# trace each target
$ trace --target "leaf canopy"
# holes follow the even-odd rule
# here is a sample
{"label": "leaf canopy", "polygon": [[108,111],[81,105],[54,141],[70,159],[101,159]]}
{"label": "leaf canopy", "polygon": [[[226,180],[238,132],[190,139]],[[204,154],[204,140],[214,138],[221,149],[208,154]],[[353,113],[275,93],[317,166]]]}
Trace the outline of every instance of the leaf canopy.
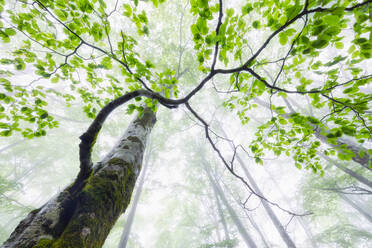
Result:
{"label": "leaf canopy", "polygon": [[[177,56],[164,63],[162,56],[151,56],[151,52],[157,55],[152,37],[156,37],[157,29],[174,25],[170,23],[154,23],[151,19],[152,8],[167,8],[167,3],[163,0],[121,2],[117,1],[87,0],[66,1],[62,0],[12,1],[1,0],[0,5],[0,37],[6,49],[0,60],[3,68],[0,72],[0,136],[9,136],[19,131],[24,137],[31,138],[46,135],[48,129],[58,127],[58,123],[46,108],[50,97],[61,99],[68,105],[79,98],[88,117],[95,118],[99,110],[110,102],[126,93],[141,89],[160,94],[171,101],[178,99],[177,106],[184,104],[213,79],[224,81],[223,87],[233,89],[225,97],[223,105],[237,113],[243,125],[250,123],[250,114],[258,105],[254,102],[258,97],[270,99],[271,118],[256,129],[256,139],[251,142],[250,149],[258,164],[266,154],[285,155],[293,157],[298,168],[311,168],[314,172],[323,170],[316,153],[337,154],[339,159],[349,160],[358,155],[347,147],[338,144],[340,138],[350,137],[360,144],[366,143],[371,137],[370,93],[372,44],[371,15],[371,0],[359,1],[345,0],[333,2],[327,0],[285,1],[250,1],[242,4],[226,1],[191,0],[187,7],[193,20],[184,33],[192,37],[193,46],[185,50],[193,64],[188,70],[197,74],[200,80],[192,85],[180,79],[181,75],[180,67],[176,66]],[[128,106],[127,113],[143,110],[143,103],[155,109],[157,100],[140,98]],[[308,102],[309,107],[301,106],[294,110],[290,103],[294,98],[300,102]],[[35,76],[31,81],[17,80],[23,71]],[[327,137],[327,147],[318,141],[320,136]]]}

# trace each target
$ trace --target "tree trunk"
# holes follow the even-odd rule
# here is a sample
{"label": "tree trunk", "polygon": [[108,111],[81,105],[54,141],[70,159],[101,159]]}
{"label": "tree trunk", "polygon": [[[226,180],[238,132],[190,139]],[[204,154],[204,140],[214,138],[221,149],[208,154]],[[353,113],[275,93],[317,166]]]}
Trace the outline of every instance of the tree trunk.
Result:
{"label": "tree trunk", "polygon": [[145,179],[146,173],[148,166],[148,159],[146,159],[140,177],[137,189],[133,200],[131,206],[127,219],[125,223],[121,237],[118,248],[125,248],[127,245],[131,229],[135,215],[140,196],[141,195]]}
{"label": "tree trunk", "polygon": [[[294,248],[296,247],[294,243],[290,237],[271,208],[271,207],[265,200],[261,200],[262,204],[275,227],[279,233],[282,239],[286,244],[289,248]],[[240,157],[237,153],[235,156],[237,160],[240,164],[253,189],[256,193],[262,196],[264,196],[263,195],[255,181],[247,169],[244,163]],[[224,131],[221,126],[220,130],[225,137],[227,137],[226,133]]]}
{"label": "tree trunk", "polygon": [[215,190],[217,194],[218,195],[225,206],[228,212],[237,228],[237,229],[247,246],[253,248],[257,248],[256,244],[255,243],[248,233],[246,229],[243,225],[233,208],[230,205],[224,194],[222,189],[218,182],[214,179],[208,167],[208,165],[203,165],[209,180],[212,186],[213,190]]}
{"label": "tree trunk", "polygon": [[[367,150],[361,146],[357,146],[356,144],[353,144],[341,138],[337,138],[337,145],[328,143],[328,139],[325,135],[321,134],[321,132],[320,128],[319,128],[315,130],[314,134],[318,139],[332,147],[337,148],[341,146],[346,146],[347,149],[352,151],[353,152],[355,156],[352,157],[352,160],[367,169],[371,171],[372,171],[372,170],[369,166],[369,162],[370,158],[369,154]],[[361,153],[365,153],[363,157],[360,156]]]}
{"label": "tree trunk", "polygon": [[129,203],[134,186],[141,169],[142,160],[147,138],[156,120],[155,115],[151,110],[146,109],[142,117],[135,117],[118,143],[104,159],[96,164],[93,171],[87,179],[81,182],[77,180],[63,191],[53,198],[40,208],[33,211],[22,221],[13,232],[8,240],[3,244],[2,248],[18,247],[27,248],[97,248],[102,246],[109,232],[119,216],[125,211]]}
{"label": "tree trunk", "polygon": [[321,153],[318,153],[318,155],[322,157],[326,160],[334,165],[338,168],[343,171],[347,174],[354,178],[361,183],[362,183],[372,188],[372,182],[366,178],[350,169],[349,169],[342,165],[336,162],[330,158],[326,156]]}
{"label": "tree trunk", "polygon": [[225,236],[225,240],[230,240],[230,236],[228,230],[226,221],[224,215],[221,205],[221,204],[217,191],[213,186],[213,182],[210,182],[212,186],[213,191],[215,198],[218,211],[218,214],[224,230]]}
{"label": "tree trunk", "polygon": [[[270,244],[269,246],[269,242],[266,239],[265,235],[262,232],[260,228],[256,222],[255,222],[254,218],[250,216],[247,212],[248,211],[245,211],[245,215],[247,218],[259,235],[264,245],[264,247],[269,248],[272,246]],[[230,194],[233,199],[234,199],[237,204],[241,204],[240,203],[232,194]]]}
{"label": "tree trunk", "polygon": [[261,238],[261,239],[263,243],[266,248],[270,248],[270,246],[266,240],[265,235],[263,234],[261,230],[257,224],[251,216],[248,216],[250,215],[246,213],[246,215],[248,219],[254,228],[258,233]]}
{"label": "tree trunk", "polygon": [[372,223],[372,216],[357,204],[350,199],[347,195],[340,193],[337,194],[346,202],[356,210],[362,215],[370,222]]}
{"label": "tree trunk", "polygon": [[[353,151],[353,152],[355,156],[353,156],[352,160],[365,168],[369,170],[372,170],[369,166],[370,157],[368,151],[364,147],[353,144],[349,142],[344,139],[340,138],[337,139],[337,144],[332,144],[328,142],[328,137],[327,139],[326,135],[322,134],[322,128],[314,124],[309,124],[313,127],[314,131],[314,136],[324,143],[327,144],[332,147],[337,148],[342,146],[346,146],[347,149]],[[255,97],[255,102],[264,107],[270,109],[270,105],[260,99],[256,98]],[[291,105],[290,104],[286,99],[284,99],[285,103],[286,103],[290,110],[290,111],[295,112]],[[288,113],[287,115],[281,115],[285,118],[289,117]],[[361,153],[364,153],[364,157],[360,156]]]}
{"label": "tree trunk", "polygon": [[[271,220],[275,227],[279,233],[283,241],[286,243],[287,247],[291,248],[295,248],[296,247],[294,243],[275,214],[271,207],[265,200],[261,200],[262,204]],[[253,178],[250,174],[242,160],[241,160],[239,156],[237,156],[237,160],[241,165],[242,168],[252,187],[258,195],[264,196],[263,195],[258,186],[255,182]]]}
{"label": "tree trunk", "polygon": [[[316,241],[313,236],[312,232],[306,221],[301,218],[296,218],[304,231],[313,248],[317,248],[318,246],[316,243]],[[276,186],[276,187],[281,195],[281,196],[287,203],[289,207],[290,205],[290,200],[282,191],[279,184],[267,169],[265,169],[265,171],[269,176]]]}
{"label": "tree trunk", "polygon": [[21,139],[23,140],[19,140],[13,143],[2,148],[0,148],[0,153],[1,153],[13,147],[26,141],[28,139]]}

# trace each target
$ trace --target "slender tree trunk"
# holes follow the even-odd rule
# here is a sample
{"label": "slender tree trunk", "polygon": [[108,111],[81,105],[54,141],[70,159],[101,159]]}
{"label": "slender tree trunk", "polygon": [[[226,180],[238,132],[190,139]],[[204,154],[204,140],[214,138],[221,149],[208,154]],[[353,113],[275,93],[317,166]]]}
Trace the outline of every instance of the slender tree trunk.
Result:
{"label": "slender tree trunk", "polygon": [[362,183],[372,188],[372,181],[371,181],[359,174],[350,169],[349,169],[333,160],[330,158],[320,153],[318,153],[319,155],[320,156],[334,165],[338,168],[343,171],[347,174],[354,178],[361,183]]}
{"label": "slender tree trunk", "polygon": [[[313,237],[312,231],[311,230],[307,223],[301,218],[296,218],[304,231],[310,242],[312,247],[315,248],[319,247],[318,246],[316,243],[316,241]],[[276,186],[276,187],[280,193],[282,198],[287,202],[288,206],[290,206],[290,200],[282,191],[279,184],[267,169],[265,169],[266,172],[269,176]]]}
{"label": "slender tree trunk", "polygon": [[96,164],[90,176],[85,181],[76,181],[40,208],[33,211],[18,225],[9,238],[2,246],[2,248],[18,247],[27,248],[97,248],[102,246],[109,232],[119,216],[125,211],[129,203],[134,186],[141,169],[142,160],[147,138],[156,120],[154,113],[146,109],[142,117],[135,117],[118,143],[104,159]]}
{"label": "slender tree trunk", "polygon": [[129,211],[127,219],[125,223],[121,237],[118,248],[126,248],[130,233],[133,222],[135,216],[136,210],[143,187],[145,180],[146,173],[148,166],[148,159],[146,159],[146,160],[143,167],[142,172],[140,175],[140,177],[137,189],[131,205],[130,211]]}
{"label": "slender tree trunk", "polygon": [[[318,126],[314,124],[309,125],[313,126],[314,132],[314,136],[324,143],[327,144],[332,147],[337,148],[342,146],[346,146],[347,149],[353,151],[354,155],[355,155],[352,159],[352,160],[365,168],[369,170],[372,170],[369,166],[370,160],[371,159],[368,153],[367,149],[347,141],[345,139],[339,138],[337,140],[337,144],[332,144],[328,142],[328,138],[321,132],[323,131],[327,132]],[[260,99],[256,98],[255,97],[255,102],[264,107],[270,109],[270,105]],[[284,100],[285,102],[290,110],[290,111],[295,112],[295,111],[289,102],[285,99]],[[285,118],[289,117],[288,113],[287,115],[281,115]],[[359,155],[364,152],[364,156]]]}
{"label": "slender tree trunk", "polygon": [[[275,227],[279,233],[283,241],[286,243],[287,247],[291,248],[295,248],[296,247],[294,243],[286,231],[276,215],[269,204],[264,200],[261,200],[262,204]],[[238,155],[236,160],[240,163],[242,168],[252,187],[255,191],[257,193],[262,196],[263,195],[261,191],[251,175],[245,166],[245,165]]]}
{"label": "slender tree trunk", "polygon": [[[270,205],[264,200],[262,200],[262,204],[275,227],[279,233],[282,239],[289,248],[294,248],[296,247],[294,243],[275,214]],[[258,194],[262,196],[264,196],[263,195],[261,191],[245,165],[245,164],[238,154],[237,153],[235,157],[240,164],[254,191]],[[220,130],[225,137],[227,137],[226,133],[224,131],[221,126]]]}
{"label": "slender tree trunk", "polygon": [[346,202],[356,210],[362,215],[370,222],[372,223],[372,215],[371,215],[362,208],[357,204],[350,199],[347,195],[340,193],[337,194]]}
{"label": "slender tree trunk", "polygon": [[219,228],[219,221],[220,223],[219,217],[214,214],[215,220],[214,220],[216,224],[215,225],[215,229],[218,242],[220,242],[224,239],[221,237],[221,234]]}
{"label": "slender tree trunk", "polygon": [[248,233],[246,229],[234,210],[230,205],[224,194],[222,189],[218,182],[214,179],[208,167],[208,165],[203,165],[209,180],[212,186],[213,190],[215,190],[217,195],[218,195],[225,206],[228,212],[237,228],[237,229],[247,246],[248,247],[253,248],[257,248],[256,244],[255,243]]}
{"label": "slender tree trunk", "polygon": [[0,148],[0,153],[1,153],[13,147],[26,141],[28,139],[21,139],[23,140],[19,140],[2,148]]}
{"label": "slender tree trunk", "polygon": [[261,230],[257,224],[254,220],[253,217],[249,216],[246,212],[246,215],[248,219],[254,228],[258,233],[261,238],[261,239],[263,243],[266,248],[270,248],[270,246]]}
{"label": "slender tree trunk", "polygon": [[[372,170],[369,166],[370,157],[367,150],[361,146],[357,146],[356,144],[353,144],[341,138],[337,138],[337,144],[332,144],[328,143],[328,138],[324,135],[321,132],[320,128],[319,128],[315,130],[314,134],[318,139],[332,147],[337,148],[341,146],[346,146],[347,149],[352,151],[353,152],[355,156],[352,157],[352,160],[367,169],[371,171],[372,171]],[[361,153],[365,153],[363,157],[360,156]]]}
{"label": "slender tree trunk", "polygon": [[[264,245],[264,247],[268,248],[272,247],[271,246],[267,240],[265,236],[262,232],[260,228],[256,222],[255,221],[253,217],[251,217],[245,210],[245,215],[247,218],[259,235]],[[238,200],[231,194],[230,194],[233,199],[234,199],[236,203],[240,204]]]}
{"label": "slender tree trunk", "polygon": [[228,230],[226,221],[224,215],[221,204],[217,191],[213,186],[212,182],[210,182],[212,186],[213,191],[215,198],[216,203],[218,211],[218,213],[220,220],[222,224],[225,235],[225,240],[230,240],[229,230],[228,232]]}

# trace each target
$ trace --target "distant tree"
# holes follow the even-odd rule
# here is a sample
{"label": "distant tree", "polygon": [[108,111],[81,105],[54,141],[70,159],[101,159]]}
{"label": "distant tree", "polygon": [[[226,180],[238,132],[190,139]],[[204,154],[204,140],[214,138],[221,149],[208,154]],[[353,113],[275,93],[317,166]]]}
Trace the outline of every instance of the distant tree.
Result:
{"label": "distant tree", "polygon": [[[371,199],[366,197],[371,196],[371,188],[362,184],[355,178],[347,174],[343,173],[335,167],[331,166],[333,162],[329,162],[329,166],[325,168],[325,176],[321,178],[313,176],[309,178],[303,188],[304,204],[304,209],[310,210],[314,213],[308,217],[312,219],[312,223],[318,227],[317,234],[314,235],[314,239],[321,245],[334,245],[337,247],[362,247],[370,243],[372,233],[368,231],[371,224],[371,217],[365,207],[370,206]],[[360,202],[354,202],[357,198],[362,198]],[[359,166],[359,170],[363,170]],[[329,221],[324,221],[326,219]]]}

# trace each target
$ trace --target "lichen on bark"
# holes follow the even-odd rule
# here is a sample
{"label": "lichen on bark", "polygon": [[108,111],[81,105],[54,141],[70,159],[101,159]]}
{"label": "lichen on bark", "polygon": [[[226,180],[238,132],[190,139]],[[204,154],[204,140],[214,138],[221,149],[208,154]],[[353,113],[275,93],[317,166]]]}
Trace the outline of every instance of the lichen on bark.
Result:
{"label": "lichen on bark", "polygon": [[76,181],[39,209],[31,212],[18,226],[7,241],[3,244],[2,248],[18,247],[27,248],[77,248],[96,248],[102,246],[109,232],[119,216],[125,211],[129,203],[135,183],[140,171],[147,138],[156,120],[155,115],[151,110],[145,109],[143,115],[134,119],[128,127],[126,131],[119,141],[103,160],[96,164],[92,173],[83,181]]}

